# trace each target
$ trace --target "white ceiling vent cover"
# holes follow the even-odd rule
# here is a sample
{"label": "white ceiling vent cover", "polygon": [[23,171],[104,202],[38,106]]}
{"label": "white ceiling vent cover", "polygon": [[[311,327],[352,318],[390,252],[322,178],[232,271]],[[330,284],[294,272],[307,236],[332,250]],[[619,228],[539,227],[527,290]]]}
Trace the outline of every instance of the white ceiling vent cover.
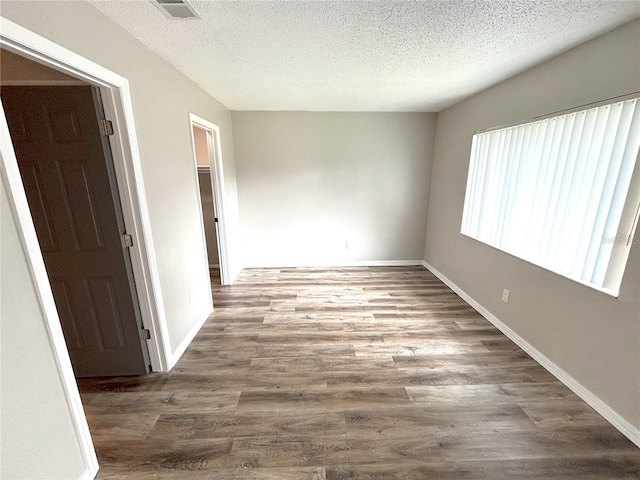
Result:
{"label": "white ceiling vent cover", "polygon": [[201,17],[192,5],[186,0],[151,0],[152,3],[166,16],[171,19],[200,19]]}

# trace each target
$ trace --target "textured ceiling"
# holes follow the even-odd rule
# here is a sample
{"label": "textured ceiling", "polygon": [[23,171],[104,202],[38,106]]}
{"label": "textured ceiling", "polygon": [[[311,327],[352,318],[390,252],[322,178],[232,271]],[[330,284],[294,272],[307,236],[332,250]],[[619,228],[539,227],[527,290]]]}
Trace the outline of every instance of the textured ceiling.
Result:
{"label": "textured ceiling", "polygon": [[494,84],[631,20],[640,15],[640,2],[594,1],[583,0],[439,1],[192,1],[203,20],[169,20],[149,0],[89,0],[98,8],[232,110],[390,111],[438,111]]}

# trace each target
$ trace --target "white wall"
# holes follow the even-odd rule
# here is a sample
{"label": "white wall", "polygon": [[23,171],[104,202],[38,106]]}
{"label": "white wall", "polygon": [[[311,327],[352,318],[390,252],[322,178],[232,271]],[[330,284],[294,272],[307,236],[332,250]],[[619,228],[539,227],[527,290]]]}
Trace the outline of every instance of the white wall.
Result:
{"label": "white wall", "polygon": [[[130,84],[144,180],[167,320],[171,347],[175,351],[193,327],[208,311],[210,286],[198,204],[200,200],[193,157],[189,111],[220,126],[230,235],[234,239],[238,233],[237,197],[230,112],[222,105],[87,2],[48,1],[44,2],[2,1],[3,16],[127,78]],[[237,241],[230,244],[231,268],[234,278],[240,270],[236,249]]]}
{"label": "white wall", "polygon": [[1,381],[0,396],[0,442],[1,448],[0,479],[63,479],[80,478],[85,472],[79,441],[76,435],[68,401],[62,387],[62,378],[57,368],[43,313],[41,309],[5,186],[3,176],[0,186],[0,348],[1,355],[0,372]]}
{"label": "white wall", "polygon": [[[423,254],[435,114],[421,113],[336,113],[314,112],[232,112],[241,220],[243,262],[245,266],[300,266],[333,265],[357,262],[421,260]],[[350,250],[345,249],[347,240],[353,243]]]}
{"label": "white wall", "polygon": [[[625,94],[640,91],[640,20],[602,36],[456,105],[438,114],[425,252],[425,259],[513,330],[615,411],[640,434],[640,245],[633,245],[619,298],[614,298],[527,263],[459,234],[472,136],[474,131]],[[509,304],[500,302],[503,287],[512,291]]]}

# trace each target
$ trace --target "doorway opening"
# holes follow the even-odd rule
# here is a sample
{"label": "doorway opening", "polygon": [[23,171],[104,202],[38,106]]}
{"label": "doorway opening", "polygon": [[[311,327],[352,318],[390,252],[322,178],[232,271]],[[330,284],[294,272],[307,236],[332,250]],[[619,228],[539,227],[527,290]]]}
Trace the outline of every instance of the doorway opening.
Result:
{"label": "doorway opening", "polygon": [[219,283],[225,285],[231,285],[230,271],[227,250],[227,230],[225,221],[224,188],[219,127],[196,115],[190,113],[190,123],[196,173],[200,196],[200,208],[203,221],[203,238],[205,239],[209,270],[212,283]]}
{"label": "doorway opening", "polygon": [[[8,20],[3,18],[3,30],[0,34],[0,43],[4,59],[10,56],[19,63],[12,76],[3,68],[2,75],[6,84],[37,86],[47,85],[64,86],[90,85],[94,90],[115,133],[107,138],[113,161],[113,169],[127,233],[131,235],[134,245],[129,250],[136,294],[145,330],[144,334],[152,372],[168,371],[172,366],[172,350],[170,345],[158,270],[141,168],[128,80]],[[51,297],[51,284],[42,265],[42,252],[33,231],[33,220],[26,198],[24,186],[7,126],[3,107],[0,116],[3,140],[0,144],[3,155],[2,172],[6,179],[10,201],[23,236],[23,242],[33,274],[41,296],[48,327],[61,372],[70,389],[69,398],[75,402],[75,382],[71,365],[67,363],[68,351],[61,332],[59,316]]]}
{"label": "doorway opening", "polygon": [[213,284],[221,282],[218,242],[218,234],[216,224],[218,220],[215,206],[213,185],[211,173],[211,157],[209,149],[209,132],[204,129],[193,125],[192,130],[197,168],[198,184],[200,195],[200,204],[201,208],[209,270],[211,279]]}
{"label": "doorway opening", "polygon": [[2,103],[28,203],[73,369],[76,377],[143,375],[150,371],[149,353],[135,283],[130,254],[123,240],[130,238],[126,230],[107,130],[99,127],[107,125],[99,89],[79,80],[2,49],[0,60],[2,74],[0,79]]}

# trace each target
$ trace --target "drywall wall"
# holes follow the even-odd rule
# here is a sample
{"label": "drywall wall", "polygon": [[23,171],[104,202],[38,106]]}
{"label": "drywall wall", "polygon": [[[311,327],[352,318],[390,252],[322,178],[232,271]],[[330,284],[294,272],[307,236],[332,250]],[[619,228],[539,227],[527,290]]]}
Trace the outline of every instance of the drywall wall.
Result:
{"label": "drywall wall", "polygon": [[45,1],[24,2],[2,1],[3,16],[129,79],[144,180],[171,346],[174,351],[207,312],[210,296],[210,286],[198,204],[200,200],[193,157],[189,111],[220,126],[227,201],[227,217],[231,240],[230,244],[231,270],[234,277],[240,270],[233,239],[238,231],[237,197],[230,113],[226,108],[87,2]]}
{"label": "drywall wall", "polygon": [[[199,206],[199,198],[191,140],[190,111],[219,125],[222,136],[222,149],[231,233],[238,231],[236,190],[230,113],[220,104],[88,4],[83,2],[3,2],[1,15],[129,79],[150,217],[158,264],[170,345],[175,353],[210,311],[210,288]],[[5,478],[89,478],[63,390],[63,380],[57,369],[55,359],[32,284],[22,280],[27,258],[18,256],[22,245],[5,225],[7,197],[3,194],[2,217],[2,464],[0,477]],[[231,268],[237,273],[240,265],[235,261]]]}
{"label": "drywall wall", "polygon": [[435,115],[426,113],[336,113],[314,112],[232,112],[241,220],[243,263],[247,266],[305,266],[346,264],[355,262],[420,260],[423,253]]}
{"label": "drywall wall", "polygon": [[[461,235],[460,229],[472,135],[474,131],[525,119],[640,90],[640,21],[635,21],[589,42],[450,108],[438,114],[424,259],[456,284],[499,319],[610,407],[637,430],[640,426],[640,243],[634,242],[618,299],[614,298],[532,265]],[[511,290],[509,304],[500,301],[503,288]]]}
{"label": "drywall wall", "polygon": [[62,479],[79,478],[86,473],[79,441],[77,437],[67,398],[62,387],[63,381],[57,368],[53,350],[25,253],[22,247],[19,232],[2,176],[0,183],[0,299],[0,350],[1,354],[0,373],[2,384],[0,391],[0,443],[2,450],[2,458],[0,464],[0,478],[8,480],[15,479]]}
{"label": "drywall wall", "polygon": [[64,85],[85,83],[58,71],[25,58],[4,49],[0,49],[0,78],[2,83],[25,82],[32,84]]}

